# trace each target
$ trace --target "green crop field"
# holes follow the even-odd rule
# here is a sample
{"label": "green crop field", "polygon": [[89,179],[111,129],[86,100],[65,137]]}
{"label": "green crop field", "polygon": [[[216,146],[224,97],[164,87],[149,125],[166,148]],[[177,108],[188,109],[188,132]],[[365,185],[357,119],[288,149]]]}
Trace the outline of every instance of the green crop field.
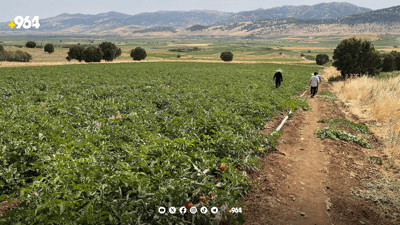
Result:
{"label": "green crop field", "polygon": [[[320,67],[265,64],[201,63],[164,63],[147,63],[95,64],[7,68],[0,68],[0,199],[24,199],[18,207],[0,216],[6,219],[3,223],[18,224],[166,224],[188,223],[181,215],[159,214],[158,207],[183,206],[190,202],[199,208],[199,197],[204,196],[208,207],[223,205],[236,206],[241,193],[246,193],[249,182],[242,169],[257,168],[258,156],[275,147],[277,135],[265,137],[258,132],[275,113],[287,108],[308,108],[305,98],[292,97],[304,89],[311,73]],[[272,78],[277,68],[283,69],[284,82],[279,89],[275,89]],[[209,213],[191,217],[192,222],[211,217]],[[199,174],[194,165],[202,171],[209,170],[203,175]],[[218,167],[222,163],[226,164],[224,171]]]}

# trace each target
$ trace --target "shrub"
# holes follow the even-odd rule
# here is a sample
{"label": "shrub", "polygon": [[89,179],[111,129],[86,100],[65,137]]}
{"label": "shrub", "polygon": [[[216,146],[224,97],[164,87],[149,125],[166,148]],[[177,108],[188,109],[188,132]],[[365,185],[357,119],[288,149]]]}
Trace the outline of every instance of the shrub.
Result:
{"label": "shrub", "polygon": [[36,47],[36,43],[33,41],[29,41],[26,43],[26,47],[29,48],[35,48]]}
{"label": "shrub", "polygon": [[379,74],[382,63],[379,52],[375,50],[373,45],[370,41],[366,40],[357,39],[353,38],[342,40],[335,49],[334,52],[333,59],[334,61],[332,65],[340,71],[342,76],[345,76],[349,74],[368,74],[373,76]]}
{"label": "shrub", "polygon": [[11,61],[9,60],[10,56],[10,52],[8,51],[0,51],[0,61]]}
{"label": "shrub", "polygon": [[306,54],[302,53],[301,52],[300,57],[304,57],[305,55]]}
{"label": "shrub", "polygon": [[54,48],[53,44],[48,43],[48,45],[47,43],[44,47],[44,52],[48,52],[50,54],[54,52]]}
{"label": "shrub", "polygon": [[1,44],[0,46],[0,52],[3,52],[4,50],[4,48]]}
{"label": "shrub", "polygon": [[221,59],[226,62],[234,60],[233,59],[233,53],[231,52],[222,52],[220,56]]}
{"label": "shrub", "polygon": [[390,54],[386,53],[382,55],[382,72],[393,72],[391,71],[395,70],[395,56],[393,56],[393,54]]}
{"label": "shrub", "polygon": [[322,65],[326,64],[329,60],[329,56],[325,54],[318,54],[316,57],[316,62],[318,65]]}
{"label": "shrub", "polygon": [[15,53],[15,61],[22,62],[29,62],[32,58],[32,57],[29,53],[20,51],[21,50],[17,50]]}
{"label": "shrub", "polygon": [[76,45],[78,46],[75,46],[69,48],[68,56],[72,59],[76,59],[80,62],[85,59],[83,57],[83,53],[85,49],[83,46]]}
{"label": "shrub", "polygon": [[[117,49],[116,45],[110,42],[102,42],[99,46],[103,54],[102,60],[103,59],[107,61],[112,61],[120,55],[123,53],[121,51],[118,47]],[[117,53],[119,54],[117,57]],[[119,51],[117,50],[119,49]]]}
{"label": "shrub", "polygon": [[181,55],[179,54],[178,53],[177,58],[181,58]]}
{"label": "shrub", "polygon": [[133,59],[134,60],[138,61],[143,60],[147,57],[146,51],[143,48],[139,47],[134,48],[136,49],[132,49],[130,55]]}
{"label": "shrub", "polygon": [[85,62],[100,62],[104,55],[100,47],[91,46],[83,51],[83,58],[81,58],[85,60]]}
{"label": "shrub", "polygon": [[9,51],[1,51],[0,54],[0,61],[8,61],[25,62],[29,62],[32,58],[32,57],[29,53],[20,51],[20,50],[15,51],[17,52]]}
{"label": "shrub", "polygon": [[311,53],[311,50],[308,50],[308,53]]}

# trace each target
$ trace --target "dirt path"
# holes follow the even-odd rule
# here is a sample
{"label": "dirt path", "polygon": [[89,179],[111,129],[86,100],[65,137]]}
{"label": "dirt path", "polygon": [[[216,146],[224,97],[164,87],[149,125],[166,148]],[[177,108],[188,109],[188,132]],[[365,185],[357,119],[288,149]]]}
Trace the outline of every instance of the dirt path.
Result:
{"label": "dirt path", "polygon": [[[383,212],[374,201],[360,197],[355,193],[360,190],[368,192],[367,184],[375,175],[374,171],[381,171],[385,170],[383,166],[372,162],[366,158],[381,154],[378,142],[371,136],[367,138],[368,142],[376,146],[372,149],[366,149],[353,142],[341,141],[335,141],[328,138],[324,139],[315,137],[314,130],[321,129],[328,125],[316,122],[322,119],[341,118],[360,123],[357,117],[346,111],[344,105],[338,102],[332,102],[316,97],[310,98],[309,90],[305,95],[309,102],[312,111],[296,110],[293,116],[289,118],[281,130],[283,134],[279,139],[279,145],[276,147],[277,151],[270,151],[260,159],[260,164],[264,167],[258,171],[248,171],[249,180],[258,182],[259,186],[255,186],[241,199],[247,206],[243,207],[244,224],[255,225],[270,224],[317,225],[334,224],[400,224],[399,208],[391,208],[391,215],[387,212]],[[269,133],[279,125],[284,117],[279,114],[266,124],[269,129],[262,130],[264,134]],[[321,86],[319,92],[323,90],[330,90],[330,86],[326,84]],[[393,170],[392,176],[400,178],[399,171]],[[340,130],[349,130],[343,125]]]}
{"label": "dirt path", "polygon": [[292,135],[300,136],[291,144],[287,144],[279,145],[277,149],[281,152],[285,152],[286,156],[293,160],[291,167],[292,172],[287,180],[288,190],[298,201],[294,200],[290,206],[297,208],[300,212],[301,218],[296,218],[295,216],[287,215],[287,222],[294,224],[322,224],[320,225],[330,224],[325,203],[328,199],[324,190],[326,186],[327,178],[326,173],[322,173],[318,170],[326,168],[328,161],[324,156],[324,146],[321,139],[314,137],[313,130],[317,129],[321,129],[326,125],[316,122],[321,119],[319,105],[313,97],[309,103],[313,111],[304,114],[304,121],[298,130],[288,129],[281,130],[286,134],[282,138],[289,141]]}

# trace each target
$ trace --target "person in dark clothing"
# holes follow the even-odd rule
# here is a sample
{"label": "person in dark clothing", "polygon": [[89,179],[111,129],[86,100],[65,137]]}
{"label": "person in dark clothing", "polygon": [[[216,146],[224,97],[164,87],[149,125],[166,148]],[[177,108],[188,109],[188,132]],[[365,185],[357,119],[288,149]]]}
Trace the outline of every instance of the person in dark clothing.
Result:
{"label": "person in dark clothing", "polygon": [[282,70],[280,69],[278,69],[275,74],[273,78],[274,81],[275,79],[276,87],[277,89],[281,84],[281,82],[283,82]]}

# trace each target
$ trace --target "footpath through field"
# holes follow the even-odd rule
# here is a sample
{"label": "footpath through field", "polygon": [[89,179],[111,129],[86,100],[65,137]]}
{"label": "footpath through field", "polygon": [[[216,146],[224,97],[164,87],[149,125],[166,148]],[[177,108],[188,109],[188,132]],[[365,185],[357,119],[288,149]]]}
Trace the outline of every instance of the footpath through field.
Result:
{"label": "footpath through field", "polygon": [[[328,125],[316,122],[322,119],[341,118],[357,122],[357,118],[344,113],[344,108],[338,103],[325,100],[317,97],[311,98],[309,90],[305,95],[309,101],[311,111],[296,110],[293,116],[288,119],[281,130],[283,134],[279,140],[279,144],[276,149],[260,159],[263,168],[258,171],[249,171],[248,176],[251,181],[256,181],[260,186],[254,186],[241,200],[246,204],[244,216],[244,224],[254,225],[273,224],[313,225],[338,224],[394,224],[387,221],[383,223],[377,214],[379,210],[377,206],[373,201],[360,198],[351,194],[353,190],[364,190],[363,180],[371,177],[370,170],[377,165],[362,159],[376,149],[366,149],[355,143],[343,141],[335,141],[328,138],[324,139],[315,137],[314,130],[322,129]],[[278,126],[283,119],[283,115],[278,115],[268,122],[263,133],[269,133]],[[325,83],[319,87],[319,92],[330,89],[329,85]],[[369,143],[379,146],[373,139],[368,138]]]}

